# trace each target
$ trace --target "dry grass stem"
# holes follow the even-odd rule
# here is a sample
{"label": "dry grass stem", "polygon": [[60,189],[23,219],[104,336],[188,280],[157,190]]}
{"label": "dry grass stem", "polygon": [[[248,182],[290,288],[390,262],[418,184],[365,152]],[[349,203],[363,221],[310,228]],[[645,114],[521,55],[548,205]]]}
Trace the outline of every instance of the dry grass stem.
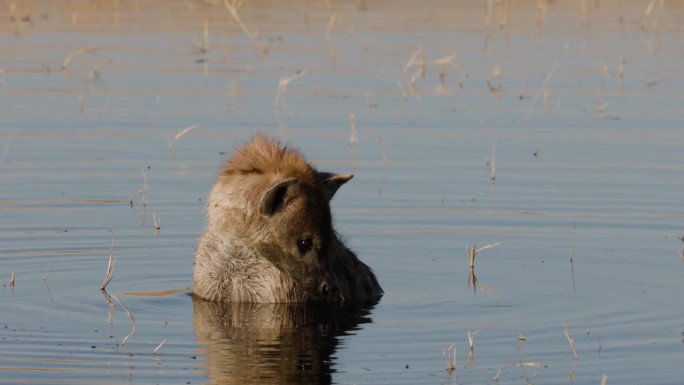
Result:
{"label": "dry grass stem", "polygon": [[164,339],[153,351],[152,354],[155,355],[158,353],[158,352],[166,342],[168,340]]}
{"label": "dry grass stem", "polygon": [[570,383],[574,380],[575,374],[577,368],[578,362],[579,361],[575,360],[574,359],[572,367],[568,373],[566,377],[567,377],[567,380],[566,385]]}
{"label": "dry grass stem", "polygon": [[348,142],[349,147],[351,147],[358,142],[358,134],[356,125],[355,114],[351,113],[350,113],[348,118],[350,127],[350,136]]}
{"label": "dry grass stem", "polygon": [[410,69],[414,66],[419,66],[424,71],[425,67],[425,63],[422,46],[416,49],[411,55],[409,59],[405,65],[403,69],[404,74],[407,74]]}
{"label": "dry grass stem", "polygon": [[589,25],[588,15],[588,11],[586,3],[586,0],[580,0],[581,16],[582,22],[582,26],[584,27],[588,27]]}
{"label": "dry grass stem", "polygon": [[199,127],[199,125],[192,125],[182,129],[177,132],[173,139],[175,141],[179,140],[182,137],[191,131]]}
{"label": "dry grass stem", "polygon": [[10,283],[10,287],[13,288],[15,287],[15,272],[13,271],[11,272]]}
{"label": "dry grass stem", "polygon": [[599,114],[601,114],[603,113],[610,103],[611,102],[605,102],[603,103],[602,103],[595,108],[595,112]]}
{"label": "dry grass stem", "polygon": [[468,280],[467,285],[468,289],[472,285],[475,292],[477,291],[477,284],[478,280],[474,270],[474,268],[475,267],[471,266]]}
{"label": "dry grass stem", "polygon": [[208,20],[205,19],[204,24],[203,31],[203,35],[202,39],[195,41],[193,45],[195,53],[203,54],[208,52],[210,48],[209,37],[209,25]]}
{"label": "dry grass stem", "polygon": [[470,263],[470,271],[468,280],[467,285],[468,289],[472,285],[474,290],[477,291],[477,278],[475,274],[474,267],[474,262],[476,256],[480,251],[498,246],[500,243],[498,242],[494,244],[489,244],[479,248],[475,245],[471,248],[466,244],[465,246],[467,254],[469,255]]}
{"label": "dry grass stem", "polygon": [[440,66],[438,74],[441,84],[445,85],[446,72],[448,67],[452,67],[459,68],[455,61],[456,57],[456,53],[451,54],[440,58],[427,61],[425,59],[422,46],[416,49],[411,55],[403,68],[403,73],[407,75],[413,67],[418,67],[412,74],[409,81],[409,85],[413,93],[417,92],[416,81],[418,77],[424,78],[426,73],[426,68],[427,64],[436,64]]}
{"label": "dry grass stem", "polygon": [[9,148],[15,136],[18,131],[18,129],[15,129],[9,137],[3,148],[2,157],[2,162],[4,163],[6,159],[7,154],[9,150]]}
{"label": "dry grass stem", "polygon": [[52,261],[50,261],[42,278],[43,281],[47,282],[48,274],[50,270],[52,265]]}
{"label": "dry grass stem", "polygon": [[68,66],[74,57],[81,54],[86,53],[94,52],[100,49],[99,47],[93,47],[89,48],[83,48],[77,49],[68,53],[63,60],[61,64],[61,68],[62,70],[66,70]]}
{"label": "dry grass stem", "polygon": [[348,141],[349,152],[351,158],[350,171],[353,173],[355,170],[355,165],[356,157],[358,153],[358,149],[356,145],[358,142],[358,135],[355,115],[352,113],[350,113],[349,116],[350,135]]}
{"label": "dry grass stem", "polygon": [[520,369],[522,374],[523,379],[524,379],[526,384],[529,385],[533,385],[525,369],[525,365],[520,365]]}
{"label": "dry grass stem", "polygon": [[526,338],[520,331],[519,333],[518,340],[518,344],[516,348],[517,350],[521,350],[523,346],[526,342]]}
{"label": "dry grass stem", "polygon": [[456,369],[456,362],[455,343],[453,343],[447,348],[443,348],[443,355],[446,361],[447,365],[446,371],[450,374]]}
{"label": "dry grass stem", "polygon": [[480,332],[494,325],[495,323],[496,322],[491,322],[480,327],[474,332],[467,331],[467,334],[469,342],[469,346],[471,350],[474,349],[474,336]]}
{"label": "dry grass stem", "polygon": [[495,143],[493,143],[492,146],[492,152],[491,157],[492,158],[488,159],[487,164],[489,169],[490,175],[491,180],[494,181],[496,180],[496,176],[495,151]]}
{"label": "dry grass stem", "polygon": [[446,84],[446,71],[449,66],[456,67],[458,66],[455,63],[456,53],[452,54],[438,59],[436,59],[431,62],[437,64],[441,67],[438,74],[441,84],[444,85]]}
{"label": "dry grass stem", "polygon": [[493,322],[482,326],[475,331],[476,332],[467,331],[467,336],[469,343],[469,354],[467,363],[466,367],[470,368],[473,362],[474,358],[474,336],[481,331],[495,324]]}
{"label": "dry grass stem", "polygon": [[200,127],[200,125],[191,125],[179,130],[172,139],[168,139],[169,151],[172,155],[174,150],[175,144],[178,140],[187,134],[195,129]]}
{"label": "dry grass stem", "polygon": [[501,74],[501,68],[499,64],[496,64],[494,68],[491,71],[486,83],[487,83],[490,92],[497,98],[501,97],[502,90],[502,86],[498,79]]}
{"label": "dry grass stem", "polygon": [[285,77],[280,79],[275,99],[274,107],[277,109],[281,104],[284,109],[287,109],[287,105],[285,101],[285,95],[287,87],[291,82],[302,76],[306,74],[306,70],[298,70],[296,74],[289,77]]}
{"label": "dry grass stem", "polygon": [[79,111],[79,116],[83,116],[84,112],[84,106],[83,99],[82,95],[78,95]]}
{"label": "dry grass stem", "polygon": [[259,53],[263,55],[267,53],[269,49],[269,47],[261,42],[257,34],[251,31],[247,27],[243,22],[238,13],[238,9],[242,3],[242,1],[235,1],[231,4],[230,0],[224,0],[224,5],[243,32],[250,40]]}
{"label": "dry grass stem", "polygon": [[153,221],[155,230],[159,231],[161,227],[160,226],[160,217],[155,214],[157,213],[153,213]]}
{"label": "dry grass stem", "polygon": [[88,73],[87,79],[91,82],[96,81],[100,79],[100,74],[99,65],[97,65]]}
{"label": "dry grass stem", "polygon": [[545,1],[537,1],[537,12],[538,10],[536,22],[538,33],[541,33],[541,29],[545,23],[546,16],[550,6],[550,4]]}
{"label": "dry grass stem", "polygon": [[607,381],[607,375],[604,373],[602,376],[600,385],[606,385]]}
{"label": "dry grass stem", "polygon": [[525,113],[524,121],[527,122],[538,99],[540,95],[547,87],[548,83],[556,70],[558,65],[558,61],[556,61],[551,68],[545,77],[540,87],[535,94],[530,105],[526,114]]}
{"label": "dry grass stem", "polygon": [[647,26],[648,25],[647,20],[651,14],[655,5],[656,0],[651,0],[648,4],[643,14],[641,24],[643,29],[645,30]]}
{"label": "dry grass stem", "polygon": [[616,74],[618,77],[620,81],[621,89],[624,89],[624,72],[625,62],[624,55],[620,53],[620,58]]}
{"label": "dry grass stem", "polygon": [[514,367],[521,367],[521,368],[525,366],[538,368],[540,366],[540,362],[538,361],[522,361],[512,364],[508,364],[501,368],[499,370],[496,374],[493,379],[493,381],[498,381],[499,378],[504,371],[509,368]]}
{"label": "dry grass stem", "polygon": [[132,322],[132,327],[130,332],[124,337],[120,343],[121,346],[124,346],[130,337],[134,335],[135,333],[137,323],[133,315],[123,302],[119,300],[116,296],[109,294],[104,290],[101,292],[105,295],[105,299],[112,304],[112,300],[118,304],[124,311]]}
{"label": "dry grass stem", "polygon": [[445,56],[441,58],[435,59],[430,61],[431,63],[438,64],[443,66],[447,66],[451,65],[452,66],[456,66],[455,63],[456,53],[453,53],[453,54]]}
{"label": "dry grass stem", "polygon": [[329,45],[330,40],[330,36],[333,28],[336,22],[337,14],[333,12],[329,20],[327,28],[326,27],[325,38],[326,41]]}
{"label": "dry grass stem", "polygon": [[466,244],[466,252],[468,253],[470,260],[470,267],[474,269],[474,261],[477,254],[482,251],[488,249],[495,247],[501,244],[498,241],[497,243],[491,244],[486,245],[479,248],[475,245],[471,248]]}
{"label": "dry grass stem", "polygon": [[103,295],[103,296],[108,303],[108,314],[107,321],[110,326],[113,326],[113,319],[114,309],[115,305],[111,299],[110,295],[105,291],[107,290],[100,290]]}
{"label": "dry grass stem", "polygon": [[570,333],[566,323],[564,326],[564,335],[565,335],[567,339],[573,354],[575,360],[578,360],[578,356],[575,349],[574,343],[574,339]]}
{"label": "dry grass stem", "polygon": [[412,93],[417,93],[416,80],[419,76],[424,78],[426,69],[426,62],[423,53],[423,49],[424,48],[420,47],[413,52],[408,61],[403,68],[403,72],[406,74],[409,70],[415,66],[419,68],[412,74],[409,81],[409,85]]}
{"label": "dry grass stem", "polygon": [[146,193],[148,189],[146,174],[143,167],[142,169],[141,167],[141,171],[143,179],[143,185],[138,190],[141,200],[141,204],[143,208],[145,208],[147,200]]}
{"label": "dry grass stem", "polygon": [[115,258],[113,258],[113,247],[114,239],[112,234],[110,252],[109,254],[108,265],[103,281],[101,285],[100,290],[104,291],[109,283],[113,277],[113,270],[114,268]]}

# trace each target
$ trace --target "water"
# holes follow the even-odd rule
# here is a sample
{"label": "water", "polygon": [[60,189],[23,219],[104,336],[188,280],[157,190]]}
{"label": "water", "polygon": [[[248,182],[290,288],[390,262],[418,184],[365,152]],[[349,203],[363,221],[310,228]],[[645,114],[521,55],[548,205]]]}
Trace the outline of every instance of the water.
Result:
{"label": "water", "polygon": [[[558,383],[599,384],[605,373],[607,384],[681,384],[684,335],[682,286],[684,218],[680,205],[683,183],[682,133],[684,10],[679,3],[595,2],[552,4],[542,2],[453,4],[449,2],[246,2],[237,12],[251,39],[221,3],[6,3],[0,37],[0,283],[0,383],[224,383],[463,384],[491,383],[501,368],[514,364],[499,374],[498,383]],[[219,306],[193,302],[189,294],[194,247],[204,224],[203,203],[217,168],[234,147],[259,130],[292,142],[322,169],[356,174],[332,202],[336,225],[352,248],[375,270],[387,295],[373,308],[336,314],[289,306]],[[467,285],[470,268],[465,246],[497,244],[476,256],[477,289]],[[116,259],[108,299],[99,291],[111,252]],[[448,372],[444,353],[456,355],[456,370]],[[279,92],[278,82],[297,75]],[[474,331],[472,358],[467,334]],[[175,140],[178,131],[198,126]],[[575,359],[565,330],[574,340]]]}

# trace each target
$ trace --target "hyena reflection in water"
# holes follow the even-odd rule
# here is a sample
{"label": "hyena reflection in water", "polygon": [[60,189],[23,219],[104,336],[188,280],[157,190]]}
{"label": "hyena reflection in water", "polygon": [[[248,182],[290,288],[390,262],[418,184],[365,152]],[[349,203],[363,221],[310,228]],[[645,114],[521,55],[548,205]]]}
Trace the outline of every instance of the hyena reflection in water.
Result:
{"label": "hyena reflection in water", "polygon": [[193,302],[194,308],[194,322],[200,358],[199,363],[209,377],[209,384],[288,384],[321,385],[331,384],[335,370],[335,353],[342,337],[370,322],[369,309],[359,309],[352,306],[341,306],[322,304],[314,306],[304,303],[245,303],[211,302],[195,298]]}
{"label": "hyena reflection in water", "polygon": [[207,206],[207,226],[199,241],[195,260],[193,290],[196,297],[218,302],[265,303],[322,302],[343,304],[376,302],[383,292],[370,268],[342,243],[332,225],[330,202],[339,187],[350,180],[352,176],[317,171],[298,151],[263,135],[256,135],[251,141],[242,146],[226,161],[211,190]]}

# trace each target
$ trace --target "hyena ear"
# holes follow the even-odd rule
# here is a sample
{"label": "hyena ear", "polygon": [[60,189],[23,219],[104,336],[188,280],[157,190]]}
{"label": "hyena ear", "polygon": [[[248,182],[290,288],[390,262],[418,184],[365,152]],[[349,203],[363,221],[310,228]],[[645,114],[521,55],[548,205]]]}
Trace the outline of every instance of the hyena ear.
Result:
{"label": "hyena ear", "polygon": [[353,178],[353,174],[348,174],[344,175],[327,172],[318,172],[318,177],[323,184],[327,193],[328,200],[331,200],[338,189],[344,184]]}
{"label": "hyena ear", "polygon": [[300,190],[300,181],[296,178],[290,178],[273,184],[262,196],[260,202],[260,209],[262,215],[271,216],[274,214],[281,208],[298,195]]}

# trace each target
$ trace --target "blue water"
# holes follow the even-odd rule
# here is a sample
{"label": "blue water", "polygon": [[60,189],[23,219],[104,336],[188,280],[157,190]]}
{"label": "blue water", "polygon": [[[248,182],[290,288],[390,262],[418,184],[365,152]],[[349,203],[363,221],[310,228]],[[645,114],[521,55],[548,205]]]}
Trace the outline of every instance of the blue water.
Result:
{"label": "blue water", "polygon": [[[238,15],[268,52],[260,51],[237,25],[224,6],[201,3],[88,4],[18,4],[14,20],[30,15],[31,22],[5,21],[0,44],[0,383],[191,383],[490,384],[501,367],[514,364],[500,374],[498,383],[557,383],[600,384],[604,373],[608,384],[681,384],[684,335],[682,283],[684,236],[682,132],[684,11],[678,4],[657,5],[646,15],[646,5],[635,2],[587,2],[587,14],[573,4],[551,4],[539,28],[537,3],[494,3],[488,24],[484,5],[434,1],[419,5],[381,1],[362,4],[284,3],[243,4]],[[377,275],[387,294],[374,308],[331,316],[285,306],[230,309],[199,305],[183,290],[190,288],[194,247],[204,225],[203,206],[215,172],[232,149],[258,130],[290,142],[322,169],[356,174],[332,202],[336,228]],[[476,256],[477,289],[467,285],[470,266],[465,246],[496,244]],[[108,291],[120,301],[108,300],[99,292],[110,252],[117,258]],[[426,74],[410,81],[419,66],[403,69],[417,48],[422,47]],[[276,105],[278,82],[305,69],[305,74],[290,83]],[[444,352],[455,342],[456,369],[448,373]],[[200,54],[195,47],[203,38],[205,19],[208,23],[209,51]],[[456,53],[441,82],[439,59]],[[72,55],[65,70],[60,68],[67,55],[85,47],[97,49]],[[192,125],[200,126],[174,141],[177,132]],[[470,360],[468,333],[477,331]],[[358,140],[350,145],[352,113]],[[564,333],[565,327],[573,338],[577,361]],[[495,181],[487,166],[495,152]]]}

